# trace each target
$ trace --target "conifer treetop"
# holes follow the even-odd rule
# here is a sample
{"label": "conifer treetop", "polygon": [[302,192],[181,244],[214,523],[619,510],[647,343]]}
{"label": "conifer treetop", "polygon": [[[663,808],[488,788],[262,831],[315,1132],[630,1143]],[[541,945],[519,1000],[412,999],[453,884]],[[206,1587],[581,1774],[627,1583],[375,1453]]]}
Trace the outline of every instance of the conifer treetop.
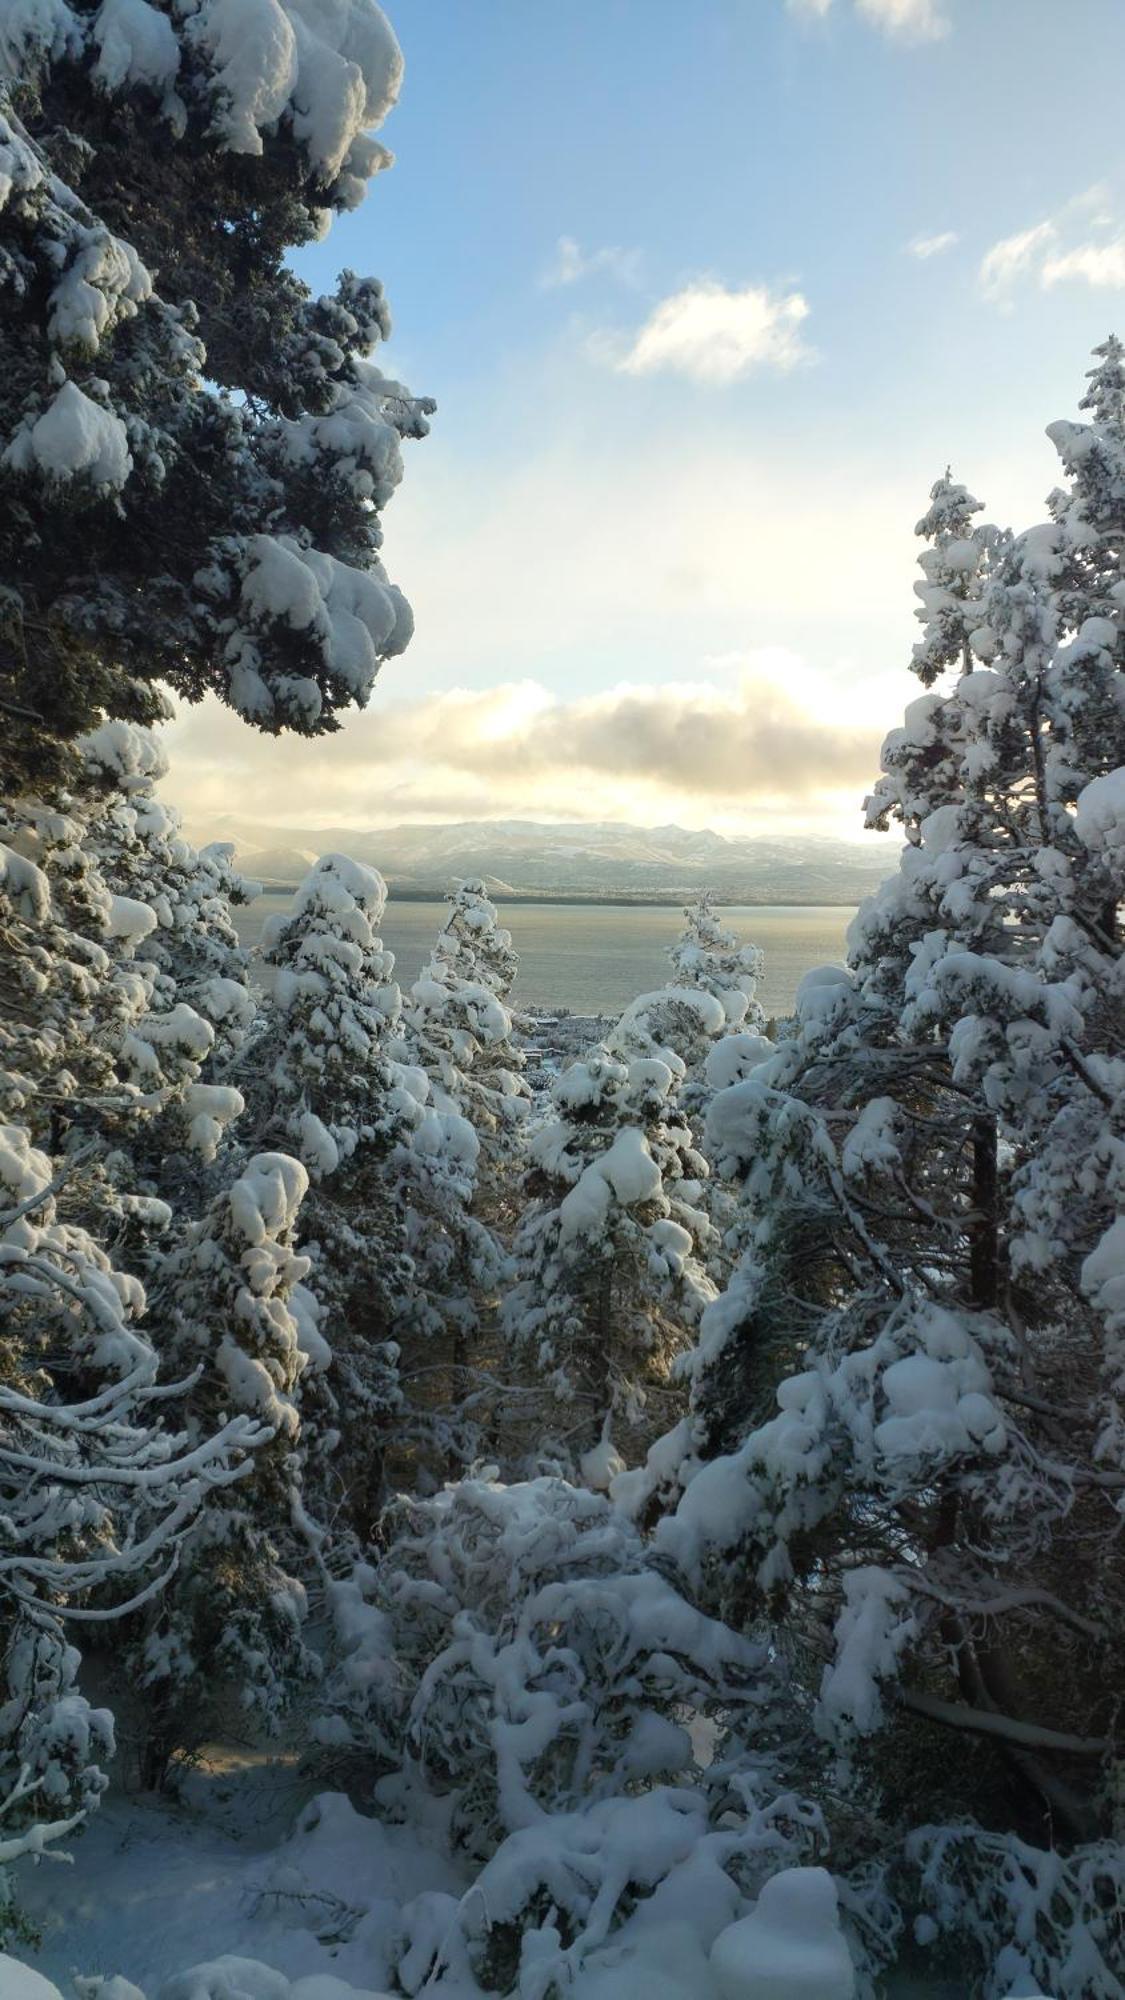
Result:
{"label": "conifer treetop", "polygon": [[1095,423],[1112,430],[1120,437],[1125,437],[1125,346],[1116,335],[1111,334],[1093,351],[1096,365],[1086,373],[1090,387],[1080,401],[1078,408],[1091,411]]}

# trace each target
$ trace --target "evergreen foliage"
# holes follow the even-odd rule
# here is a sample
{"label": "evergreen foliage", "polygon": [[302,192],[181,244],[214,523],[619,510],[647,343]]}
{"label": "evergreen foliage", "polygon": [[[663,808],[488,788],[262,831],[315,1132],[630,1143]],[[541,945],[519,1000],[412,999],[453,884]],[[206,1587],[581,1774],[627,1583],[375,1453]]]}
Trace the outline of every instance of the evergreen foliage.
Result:
{"label": "evergreen foliage", "polygon": [[323,19],[316,8],[268,0],[260,18],[223,7],[44,1],[7,9],[0,27],[0,281],[4,285],[8,359],[0,408],[0,477],[6,526],[0,543],[5,711],[22,725],[4,732],[4,786],[65,772],[67,742],[104,716],[149,723],[164,713],[161,682],[193,701],[210,691],[261,728],[314,734],[334,726],[338,709],[367,700],[382,661],[402,650],[410,635],[410,611],[380,566],[381,512],[401,476],[401,439],[424,434],[428,407],[381,373],[369,355],[390,326],[381,286],[345,272],[334,297],[315,299],[284,265],[285,252],[315,236],[334,210],[353,206],[388,154],[370,134],[397,94],[402,58],[374,0],[349,0]]}
{"label": "evergreen foliage", "polygon": [[[694,1384],[696,1426],[680,1461],[683,1494],[657,1545],[799,1663],[820,1734],[861,1769],[889,1824],[917,1827],[916,1779],[900,1787],[894,1773],[924,1771],[929,1813],[978,1816],[955,1842],[929,1828],[905,1840],[947,1925],[985,1949],[985,1915],[1023,1843],[1078,1842],[1075,1867],[1114,1870],[1098,1843],[1112,1838],[1120,1754],[1108,1699],[1125,1610],[1108,1547],[1118,1526],[1120,1416],[1121,907],[1125,885],[1117,833],[1125,744],[1120,695],[1121,611],[1112,589],[1120,534],[1101,471],[1121,449],[1116,343],[1107,345],[1088,400],[1101,422],[1051,427],[1074,482],[1045,525],[1018,536],[973,535],[964,490],[940,481],[920,530],[936,542],[923,558],[925,636],[913,664],[929,691],[888,740],[871,818],[899,820],[908,838],[899,869],[853,924],[848,966],[808,976],[779,1051],[712,1102],[708,1136],[720,1164],[743,1179],[742,1258],[725,1296],[705,1316]],[[1036,1914],[1027,1953],[1007,1952],[1008,1973],[1061,1981],[1075,1935],[1048,1942]],[[1110,1932],[1090,1958],[1089,1992],[1109,1992]]]}
{"label": "evergreen foliage", "polygon": [[[229,1718],[325,1763],[387,1822],[408,1820],[455,1858],[465,1892],[426,1891],[403,1909],[385,1979],[407,1993],[644,1992],[658,1934],[680,1987],[752,2000],[869,2000],[888,1966],[910,1978],[927,1951],[975,1994],[1122,2000],[1125,1892],[1119,1687],[1125,1608],[1119,1549],[1125,1498],[1125,347],[1099,346],[1078,421],[1050,426],[1065,475],[1040,526],[1000,531],[947,471],[922,516],[915,698],[885,744],[867,822],[903,834],[898,866],[850,927],[847,964],[811,971],[769,1036],[756,995],[763,960],[698,899],[661,989],[638,996],[601,1043],[537,1076],[525,1061],[514,943],[481,881],[459,883],[428,963],[404,999],[382,939],[384,880],[344,854],[322,855],[249,962],[231,913],[253,895],[228,847],[194,849],[162,795],[164,686],[192,701],[212,693],[266,732],[332,730],[409,638],[410,612],[381,567],[381,515],[428,412],[370,358],[390,325],[380,285],[345,272],[333,297],[314,299],[285,265],[389,158],[373,133],[397,94],[402,59],[375,0],[0,0],[0,262],[9,360],[0,403],[0,1345],[0,1945],[21,1935],[17,1870],[64,1847],[106,1791],[115,1731],[74,1638],[113,1636],[99,1664],[115,1704],[129,1687],[144,1783],[156,1786]],[[222,1965],[167,1990],[233,1993]]]}
{"label": "evergreen foliage", "polygon": [[613,1428],[637,1437],[653,1430],[652,1398],[665,1416],[675,1368],[688,1349],[691,1330],[713,1291],[698,1255],[710,1228],[699,1202],[706,1169],[674,1100],[683,1065],[673,1052],[624,1061],[604,1047],[571,1064],[551,1085],[552,1112],[531,1135],[524,1209],[513,1240],[514,1278],[501,1309],[505,1337],[514,1354],[525,1358],[556,1399],[566,1452],[590,1483],[605,1487],[622,1463],[612,1443]]}
{"label": "evergreen foliage", "polygon": [[263,960],[273,973],[272,1006],[244,1068],[255,1125],[261,1139],[293,1147],[312,1179],[300,1216],[320,1325],[316,1345],[321,1358],[306,1389],[305,1449],[309,1483],[332,1513],[342,1506],[361,1532],[371,1533],[384,1501],[383,1461],[393,1420],[401,1409],[397,1346],[413,1305],[413,1272],[406,1246],[407,1217],[393,1160],[424,1114],[400,1067],[387,1052],[399,1020],[400,999],[391,956],[378,937],[387,891],[379,874],[341,855],[327,855],[310,872],[287,914],[270,919],[263,934]]}

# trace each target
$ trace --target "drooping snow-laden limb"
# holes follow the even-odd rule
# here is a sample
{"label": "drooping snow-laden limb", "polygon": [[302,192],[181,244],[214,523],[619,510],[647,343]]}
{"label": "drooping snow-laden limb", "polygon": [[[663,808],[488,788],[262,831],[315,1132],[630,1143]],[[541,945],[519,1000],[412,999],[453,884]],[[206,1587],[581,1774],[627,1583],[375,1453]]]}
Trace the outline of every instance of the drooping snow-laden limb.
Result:
{"label": "drooping snow-laden limb", "polygon": [[18,1274],[9,1280],[5,1289],[24,1298],[47,1298],[52,1288],[62,1292],[82,1308],[89,1311],[103,1333],[116,1334],[120,1329],[120,1320],[108,1300],[99,1297],[96,1291],[69,1278],[48,1259],[25,1253],[14,1256],[6,1253],[10,1247],[0,1245],[0,1265]]}
{"label": "drooping snow-laden limb", "polygon": [[93,1156],[95,1148],[85,1147],[75,1153],[68,1163],[66,1169],[45,1185],[35,1190],[16,1206],[0,1210],[0,1235],[16,1222],[46,1205],[59,1193],[71,1178],[75,1169]]}
{"label": "drooping snow-laden limb", "polygon": [[[56,1851],[53,1844],[67,1837],[87,1816],[83,1810],[61,1820],[33,1822],[18,1834],[0,1842],[0,1869],[26,1857],[69,1863],[72,1858],[69,1854]],[[34,1776],[30,1765],[24,1761],[7,1795],[0,1799],[0,1819],[39,1794],[43,1787],[43,1775]]]}
{"label": "drooping snow-laden limb", "polygon": [[85,1812],[80,1812],[62,1821],[34,1823],[22,1833],[0,1843],[0,1868],[28,1856],[68,1863],[72,1860],[72,1855],[51,1851],[54,1843],[65,1838],[84,1822],[87,1816]]}
{"label": "drooping snow-laden limb", "polygon": [[274,1436],[273,1428],[244,1415],[230,1420],[222,1429],[177,1459],[166,1459],[153,1465],[133,1466],[113,1463],[68,1466],[64,1461],[37,1458],[10,1448],[0,1439],[0,1464],[41,1475],[68,1485],[108,1485],[154,1490],[203,1472],[211,1483],[228,1484],[232,1478],[243,1477],[246,1460],[232,1466],[229,1462],[231,1451],[250,1452]]}
{"label": "drooping snow-laden limb", "polygon": [[171,1562],[128,1600],[105,1607],[82,1607],[68,1604],[48,1603],[13,1585],[9,1585],[16,1600],[30,1612],[45,1612],[55,1618],[91,1623],[110,1623],[133,1613],[162,1594],[174,1577],[179,1565],[179,1549],[174,1547]]}
{"label": "drooping snow-laden limb", "polygon": [[76,1403],[45,1405],[8,1388],[0,1388],[0,1410],[14,1417],[25,1416],[41,1419],[48,1415],[53,1428],[83,1431],[92,1426],[100,1431],[113,1420],[116,1409],[133,1407],[143,1392],[146,1401],[150,1393],[159,1394],[152,1381],[156,1358],[148,1351],[129,1372],[119,1377],[98,1394]]}
{"label": "drooping snow-laden limb", "polygon": [[[68,1467],[37,1461],[34,1468],[62,1488],[110,1484],[154,1494],[181,1488],[178,1498],[149,1534],[110,1553],[101,1552],[81,1558],[65,1558],[53,1547],[39,1556],[19,1549],[0,1558],[0,1588],[6,1587],[24,1606],[103,1623],[136,1609],[158,1595],[176,1569],[179,1542],[211,1492],[245,1478],[253,1469],[252,1453],[273,1435],[269,1428],[239,1417],[195,1450],[160,1467],[141,1468],[131,1477],[130,1468]],[[134,1576],[170,1546],[174,1552],[171,1566],[126,1603],[92,1609],[72,1607],[66,1600],[102,1588],[116,1578]],[[0,1517],[10,1538],[19,1535],[10,1501]],[[44,1540],[43,1511],[35,1508],[33,1527],[37,1540]],[[23,1482],[14,1504],[28,1503],[35,1485]],[[28,1584],[46,1585],[51,1594],[49,1601],[37,1597]],[[0,1471],[18,1455],[0,1450]]]}
{"label": "drooping snow-laden limb", "polygon": [[[170,1383],[157,1383],[151,1380],[153,1360],[146,1356],[136,1367],[97,1395],[73,1404],[52,1403],[49,1407],[49,1419],[52,1430],[71,1430],[77,1433],[103,1431],[115,1408],[156,1401],[180,1399],[193,1388],[203,1372],[202,1364],[188,1375]],[[40,1421],[44,1416],[44,1404],[6,1388],[0,1388],[0,1412]]]}
{"label": "drooping snow-laden limb", "polygon": [[1104,1627],[1075,1611],[1053,1593],[1045,1589],[1012,1587],[989,1597],[976,1597],[943,1589],[931,1579],[912,1570],[901,1570],[893,1573],[911,1589],[929,1597],[967,1617],[998,1617],[1010,1612],[1022,1610],[1042,1610],[1052,1614],[1084,1635],[1102,1641],[1107,1635]]}
{"label": "drooping snow-laden limb", "polygon": [[901,1705],[929,1719],[980,1734],[997,1736],[1020,1746],[1060,1751],[1082,1756],[1101,1757],[1113,1750],[1112,1741],[1104,1738],[1086,1738],[1007,1716],[995,1711],[983,1710],[952,1702],[920,1692],[899,1688],[895,1697]]}

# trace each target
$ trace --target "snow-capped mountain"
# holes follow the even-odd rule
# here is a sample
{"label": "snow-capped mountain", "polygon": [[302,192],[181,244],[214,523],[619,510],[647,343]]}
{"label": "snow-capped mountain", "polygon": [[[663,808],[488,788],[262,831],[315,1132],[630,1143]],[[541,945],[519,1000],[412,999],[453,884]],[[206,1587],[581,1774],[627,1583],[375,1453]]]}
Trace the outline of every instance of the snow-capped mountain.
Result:
{"label": "snow-capped mountain", "polygon": [[852,903],[871,891],[895,863],[894,847],[874,837],[868,845],[810,836],[728,837],[710,830],[689,830],[670,824],[647,829],[619,822],[550,824],[513,820],[399,826],[366,830],[325,827],[299,830],[251,824],[231,817],[191,831],[198,837],[233,841],[242,870],[268,883],[296,883],[321,853],[340,850],[379,868],[397,894],[444,893],[453,880],[470,874],[484,877],[493,896],[675,897],[707,886],[729,901],[800,903]]}

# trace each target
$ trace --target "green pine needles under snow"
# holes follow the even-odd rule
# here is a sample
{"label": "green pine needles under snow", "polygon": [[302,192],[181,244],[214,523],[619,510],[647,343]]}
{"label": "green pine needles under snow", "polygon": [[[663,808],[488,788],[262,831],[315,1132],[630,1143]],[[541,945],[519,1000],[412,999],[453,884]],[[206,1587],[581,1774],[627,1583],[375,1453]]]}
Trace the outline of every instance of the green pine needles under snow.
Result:
{"label": "green pine needles under snow", "polygon": [[[380,938],[384,882],[346,855],[323,856],[263,941],[267,994],[252,986],[230,909],[253,894],[224,848],[193,849],[158,791],[167,696],[214,693],[264,732],[332,730],[410,637],[410,612],[381,564],[382,513],[430,411],[371,358],[389,323],[380,285],[346,274],[333,297],[313,299],[283,260],[359,199],[387,155],[371,135],[398,90],[400,55],[374,0],[0,0],[0,281],[4,303],[0,509],[0,1991],[10,2000],[54,1993],[33,1967],[50,1860],[69,1853],[77,1881],[115,1798],[178,1793],[203,1745],[233,1738],[285,1750],[318,1787],[261,1893],[275,1914],[161,1968],[148,2000],[341,2000],[356,1995],[842,2000],[891,1991],[1118,2000],[1125,1994],[1125,1781],[1120,1696],[1125,1623],[1125,966],[1125,348],[1098,349],[1078,420],[1051,426],[1063,473],[1045,524],[1009,533],[946,474],[921,521],[917,690],[886,742],[868,818],[905,836],[899,868],[854,920],[847,964],[811,973],[771,1039],[754,996],[762,965],[705,900],[690,911],[663,989],[639,997],[602,1044],[553,1069],[529,1064],[512,941],[479,882],[458,886],[427,967],[407,993]],[[144,1920],[112,1924],[81,1993],[134,2000]],[[117,1857],[136,1886],[159,1862],[144,1842]]]}

